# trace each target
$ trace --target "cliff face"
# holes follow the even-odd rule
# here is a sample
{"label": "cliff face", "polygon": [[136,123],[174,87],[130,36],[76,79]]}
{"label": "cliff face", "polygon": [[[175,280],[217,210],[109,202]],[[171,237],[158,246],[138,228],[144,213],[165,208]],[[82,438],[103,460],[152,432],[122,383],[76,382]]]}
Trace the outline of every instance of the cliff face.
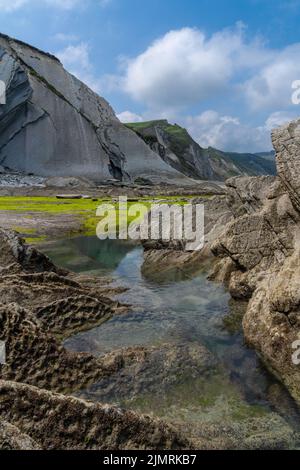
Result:
{"label": "cliff face", "polygon": [[98,181],[113,178],[125,181],[141,177],[149,178],[154,182],[170,180],[179,181],[188,183],[188,179],[168,165],[139,138],[136,134],[120,123],[109,104],[63,68],[62,64],[54,57],[16,40],[0,34],[0,80],[5,82],[7,89],[7,103],[0,106],[0,165],[8,169],[45,176],[86,176]]}
{"label": "cliff face", "polygon": [[215,271],[215,276],[229,279],[229,289],[233,297],[249,301],[243,324],[246,341],[257,350],[267,365],[286,385],[294,397],[300,402],[300,369],[293,359],[294,350],[293,343],[299,339],[300,327],[300,201],[300,119],[272,132],[272,137],[276,155],[278,178],[236,178],[227,182],[229,202],[235,218],[225,229],[223,233],[214,244],[212,250],[221,259]]}
{"label": "cliff face", "polygon": [[154,152],[161,156],[161,158],[171,166],[185,175],[192,178],[199,179],[223,181],[231,177],[241,175],[274,175],[276,172],[274,158],[267,159],[255,154],[243,154],[223,152],[213,148],[204,149],[196,142],[192,138],[185,129],[177,125],[171,125],[165,120],[127,124],[128,128],[134,130]]}

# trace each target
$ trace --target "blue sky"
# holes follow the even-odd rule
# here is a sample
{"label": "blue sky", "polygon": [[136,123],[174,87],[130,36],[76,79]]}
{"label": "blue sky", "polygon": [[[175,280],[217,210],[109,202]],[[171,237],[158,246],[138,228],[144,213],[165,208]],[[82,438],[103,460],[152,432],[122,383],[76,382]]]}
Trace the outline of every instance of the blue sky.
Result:
{"label": "blue sky", "polygon": [[110,102],[121,120],[125,121],[167,118],[188,128],[195,139],[203,146],[211,146],[232,151],[256,151],[271,149],[270,134],[271,128],[299,115],[299,107],[291,103],[292,82],[300,79],[300,0],[153,0],[146,2],[135,0],[0,0],[0,31],[58,55],[66,68],[87,83]]}

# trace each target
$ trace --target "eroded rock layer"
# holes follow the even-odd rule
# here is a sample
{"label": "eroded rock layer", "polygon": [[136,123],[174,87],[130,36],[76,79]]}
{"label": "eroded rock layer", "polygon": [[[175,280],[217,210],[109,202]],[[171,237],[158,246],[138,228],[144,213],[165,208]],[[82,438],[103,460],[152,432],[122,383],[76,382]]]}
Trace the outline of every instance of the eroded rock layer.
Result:
{"label": "eroded rock layer", "polygon": [[[122,410],[112,406],[94,405],[67,395],[116,374],[123,368],[139,362],[146,353],[143,348],[130,348],[110,353],[99,358],[86,354],[70,352],[64,348],[62,341],[78,331],[98,325],[114,315],[121,315],[127,308],[103,296],[103,280],[84,276],[78,276],[58,268],[44,255],[37,250],[26,245],[16,233],[0,230],[0,298],[0,341],[5,342],[6,355],[5,364],[0,365],[0,449],[105,449],[179,448],[190,447],[185,439],[170,426],[158,420]],[[67,394],[57,396],[55,392]]]}
{"label": "eroded rock layer", "polygon": [[295,356],[295,341],[299,340],[300,328],[300,264],[299,260],[300,198],[300,121],[298,120],[274,131],[272,135],[279,177],[243,178],[232,179],[227,182],[229,203],[233,211],[235,219],[228,225],[223,233],[213,245],[212,249],[215,255],[221,258],[214,274],[217,278],[228,279],[229,289],[234,298],[250,300],[243,322],[244,331],[247,342],[257,350],[266,364],[286,385],[294,397],[300,402],[300,369]]}
{"label": "eroded rock layer", "polygon": [[189,179],[168,165],[139,138],[136,134],[120,123],[110,105],[80,81],[65,70],[58,59],[33,47],[0,34],[0,78],[6,85],[6,104],[0,107],[0,166],[11,171],[15,170],[42,176],[80,176],[84,176],[97,181],[113,179],[128,181],[137,178],[147,178],[154,182],[169,181],[190,183]]}

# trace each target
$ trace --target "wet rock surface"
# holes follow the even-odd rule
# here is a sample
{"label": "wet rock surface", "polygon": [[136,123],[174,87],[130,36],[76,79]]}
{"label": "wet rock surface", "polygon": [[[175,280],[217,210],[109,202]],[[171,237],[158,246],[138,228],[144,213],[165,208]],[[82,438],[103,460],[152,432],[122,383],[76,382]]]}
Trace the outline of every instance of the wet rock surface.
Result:
{"label": "wet rock surface", "polygon": [[300,121],[296,121],[274,131],[272,137],[276,155],[278,177],[272,178],[235,179],[227,181],[229,199],[235,218],[213,245],[212,250],[221,260],[215,273],[217,279],[222,269],[226,272],[226,267],[231,266],[231,270],[221,277],[226,278],[232,297],[239,299],[250,300],[243,321],[244,332],[247,342],[257,350],[270,370],[283,381],[299,403],[300,397],[300,369],[293,360],[293,344],[299,337],[299,281],[300,277],[299,264],[299,232],[300,224],[299,169]]}
{"label": "wet rock surface", "polygon": [[[169,277],[185,274],[189,276],[206,269],[208,263],[210,263],[213,256],[211,252],[211,246],[213,242],[224,229],[233,216],[231,211],[224,196],[219,195],[208,198],[201,197],[195,198],[191,201],[194,207],[198,204],[204,206],[204,245],[200,250],[190,251],[186,251],[187,239],[177,240],[172,237],[170,241],[158,240],[151,240],[143,241],[145,251],[144,262],[142,269],[143,275],[150,279],[157,280],[168,273]],[[181,216],[179,220],[172,220],[172,229],[176,223],[182,223]]]}
{"label": "wet rock surface", "polygon": [[159,387],[160,393],[164,393],[171,388],[174,384],[183,383],[188,377],[191,379],[199,377],[204,379],[215,372],[219,365],[217,359],[203,346],[191,343],[179,345],[170,343],[152,347],[142,348],[139,358],[135,363],[129,364],[116,374],[106,378],[93,385],[81,395],[93,401],[122,403],[125,400],[129,402],[144,393],[155,393]]}
{"label": "wet rock surface", "polygon": [[97,325],[114,315],[121,315],[127,308],[103,296],[103,280],[85,276],[77,276],[57,267],[44,255],[37,250],[26,245],[15,233],[0,230],[0,261],[2,273],[0,281],[1,296],[0,313],[0,340],[6,343],[6,363],[0,366],[0,413],[1,417],[0,434],[0,448],[28,449],[43,448],[84,448],[89,449],[114,447],[112,448],[168,448],[185,447],[187,441],[179,436],[171,427],[153,419],[140,417],[136,414],[98,405],[90,405],[82,401],[77,401],[67,396],[55,396],[53,392],[71,393],[98,381],[106,375],[113,375],[119,370],[137,360],[143,352],[138,348],[129,348],[111,353],[99,358],[90,355],[70,352],[63,347],[62,341],[77,331]]}
{"label": "wet rock surface", "polygon": [[113,449],[117,450],[132,449],[177,449],[190,448],[192,443],[177,434],[174,428],[157,419],[141,416],[136,413],[120,409],[115,407],[89,403],[79,399],[51,393],[47,391],[14,382],[0,381],[0,412],[3,417],[29,434],[46,450],[102,450]]}

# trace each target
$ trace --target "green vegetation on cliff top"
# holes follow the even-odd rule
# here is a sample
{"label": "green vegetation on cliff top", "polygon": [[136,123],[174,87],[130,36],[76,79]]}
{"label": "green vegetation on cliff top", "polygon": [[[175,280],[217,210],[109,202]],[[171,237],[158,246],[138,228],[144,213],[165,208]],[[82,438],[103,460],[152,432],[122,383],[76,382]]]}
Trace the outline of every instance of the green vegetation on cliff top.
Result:
{"label": "green vegetation on cliff top", "polygon": [[[199,156],[206,155],[210,161],[217,165],[221,163],[227,165],[227,170],[226,179],[240,174],[252,176],[262,174],[268,174],[272,175],[276,174],[276,169],[274,156],[273,152],[258,154],[229,152],[221,151],[212,147],[203,148],[189,135],[188,131],[177,124],[172,125],[166,120],[154,120],[145,122],[129,123],[125,125],[138,134],[148,145],[157,142],[157,138],[156,129],[160,129],[165,135],[165,140],[169,149],[181,159],[182,167],[184,169],[185,161],[184,154],[191,145],[199,150]],[[267,154],[268,158],[262,156]]]}
{"label": "green vegetation on cliff top", "polygon": [[154,137],[156,138],[155,131],[156,127],[157,128],[161,129],[167,137],[169,141],[170,148],[175,154],[179,155],[183,154],[186,148],[192,144],[197,145],[189,134],[187,130],[177,124],[171,124],[165,119],[155,121],[139,122],[126,124],[127,127],[137,133],[143,139],[148,143],[149,138]]}

